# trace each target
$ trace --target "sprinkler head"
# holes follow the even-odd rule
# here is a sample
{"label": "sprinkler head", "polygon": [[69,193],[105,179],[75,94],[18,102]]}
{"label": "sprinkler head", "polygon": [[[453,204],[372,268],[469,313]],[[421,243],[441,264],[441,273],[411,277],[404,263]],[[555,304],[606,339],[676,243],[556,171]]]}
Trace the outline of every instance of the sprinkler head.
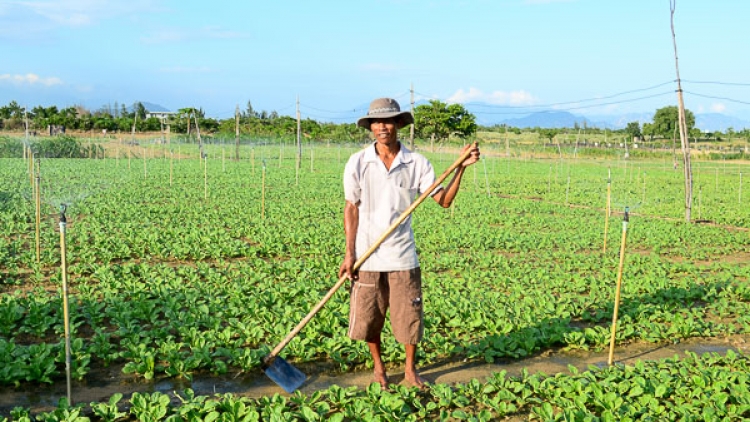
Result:
{"label": "sprinkler head", "polygon": [[629,220],[629,207],[625,207],[624,217],[623,221],[625,222],[628,222]]}
{"label": "sprinkler head", "polygon": [[66,223],[67,221],[65,214],[67,207],[67,205],[63,203],[63,204],[60,205],[60,223]]}

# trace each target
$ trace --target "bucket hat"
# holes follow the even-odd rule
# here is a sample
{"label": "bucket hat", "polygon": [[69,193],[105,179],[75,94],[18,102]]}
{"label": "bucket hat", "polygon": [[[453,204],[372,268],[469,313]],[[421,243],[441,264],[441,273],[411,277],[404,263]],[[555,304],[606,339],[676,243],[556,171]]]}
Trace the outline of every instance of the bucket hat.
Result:
{"label": "bucket hat", "polygon": [[401,111],[399,104],[396,100],[389,98],[378,98],[371,102],[367,115],[358,119],[357,126],[370,130],[370,119],[381,118],[394,118],[396,121],[398,130],[406,125],[414,123],[413,115],[408,111]]}

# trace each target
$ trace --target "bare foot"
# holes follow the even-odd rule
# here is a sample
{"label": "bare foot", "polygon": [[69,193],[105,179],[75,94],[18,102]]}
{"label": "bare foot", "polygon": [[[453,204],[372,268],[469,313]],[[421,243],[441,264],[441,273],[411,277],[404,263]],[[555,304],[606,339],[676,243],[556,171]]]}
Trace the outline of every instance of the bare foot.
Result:
{"label": "bare foot", "polygon": [[374,374],[374,382],[376,382],[380,384],[382,389],[387,389],[389,383],[388,378],[385,372],[377,372],[377,370]]}
{"label": "bare foot", "polygon": [[420,376],[418,372],[405,372],[405,379],[411,386],[417,387],[421,390],[424,390],[428,388],[427,383],[426,385],[427,380]]}

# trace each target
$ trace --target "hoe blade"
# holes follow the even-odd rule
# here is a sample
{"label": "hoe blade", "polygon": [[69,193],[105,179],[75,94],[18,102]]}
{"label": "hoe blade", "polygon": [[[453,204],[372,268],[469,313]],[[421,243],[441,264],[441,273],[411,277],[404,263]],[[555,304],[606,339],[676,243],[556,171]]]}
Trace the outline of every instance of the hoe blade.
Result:
{"label": "hoe blade", "polygon": [[288,393],[292,393],[298,389],[306,380],[306,375],[279,356],[275,356],[268,364],[264,365],[263,370],[269,378],[281,387]]}

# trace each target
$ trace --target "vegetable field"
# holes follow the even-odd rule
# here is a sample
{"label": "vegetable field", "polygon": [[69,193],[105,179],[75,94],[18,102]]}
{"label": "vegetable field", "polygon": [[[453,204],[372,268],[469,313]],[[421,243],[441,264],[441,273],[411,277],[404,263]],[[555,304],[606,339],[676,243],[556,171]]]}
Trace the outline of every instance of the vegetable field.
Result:
{"label": "vegetable field", "polygon": [[[122,364],[123,376],[145,381],[168,377],[190,380],[209,374],[248,374],[260,371],[260,360],[280,341],[336,281],[344,247],[342,173],[346,158],[359,147],[307,145],[297,170],[294,147],[278,145],[243,146],[239,162],[215,145],[206,159],[186,158],[165,147],[158,158],[40,159],[41,195],[40,256],[35,251],[35,208],[28,160],[0,158],[0,389],[32,389],[36,385],[66,382],[58,206],[67,204],[67,266],[69,283],[73,389],[96,368]],[[609,346],[622,228],[622,214],[627,206],[630,213],[616,343],[671,343],[694,337],[718,337],[750,333],[750,186],[743,186],[750,164],[696,161],[693,215],[701,223],[684,223],[683,172],[662,160],[609,160],[572,157],[530,160],[503,157],[504,148],[483,147],[484,158],[468,170],[455,205],[447,210],[426,202],[412,217],[424,279],[426,337],[420,349],[420,364],[461,360],[493,361],[514,360],[557,349],[603,350]],[[732,352],[577,371],[566,374],[526,374],[519,378],[500,373],[462,385],[434,385],[427,393],[398,386],[394,390],[333,388],[310,395],[294,394],[251,399],[229,395],[203,398],[187,390],[171,394],[143,392],[127,398],[114,394],[109,402],[61,404],[53,411],[36,414],[21,407],[0,415],[0,420],[285,420],[500,420],[511,417],[545,420],[737,420],[750,417],[747,355]],[[342,289],[282,353],[285,359],[310,371],[354,371],[367,367],[367,345],[347,339],[348,297]],[[386,328],[382,353],[387,363],[400,364],[405,354]],[[425,151],[438,174],[454,160],[458,151]],[[612,208],[604,249],[608,177]]]}

